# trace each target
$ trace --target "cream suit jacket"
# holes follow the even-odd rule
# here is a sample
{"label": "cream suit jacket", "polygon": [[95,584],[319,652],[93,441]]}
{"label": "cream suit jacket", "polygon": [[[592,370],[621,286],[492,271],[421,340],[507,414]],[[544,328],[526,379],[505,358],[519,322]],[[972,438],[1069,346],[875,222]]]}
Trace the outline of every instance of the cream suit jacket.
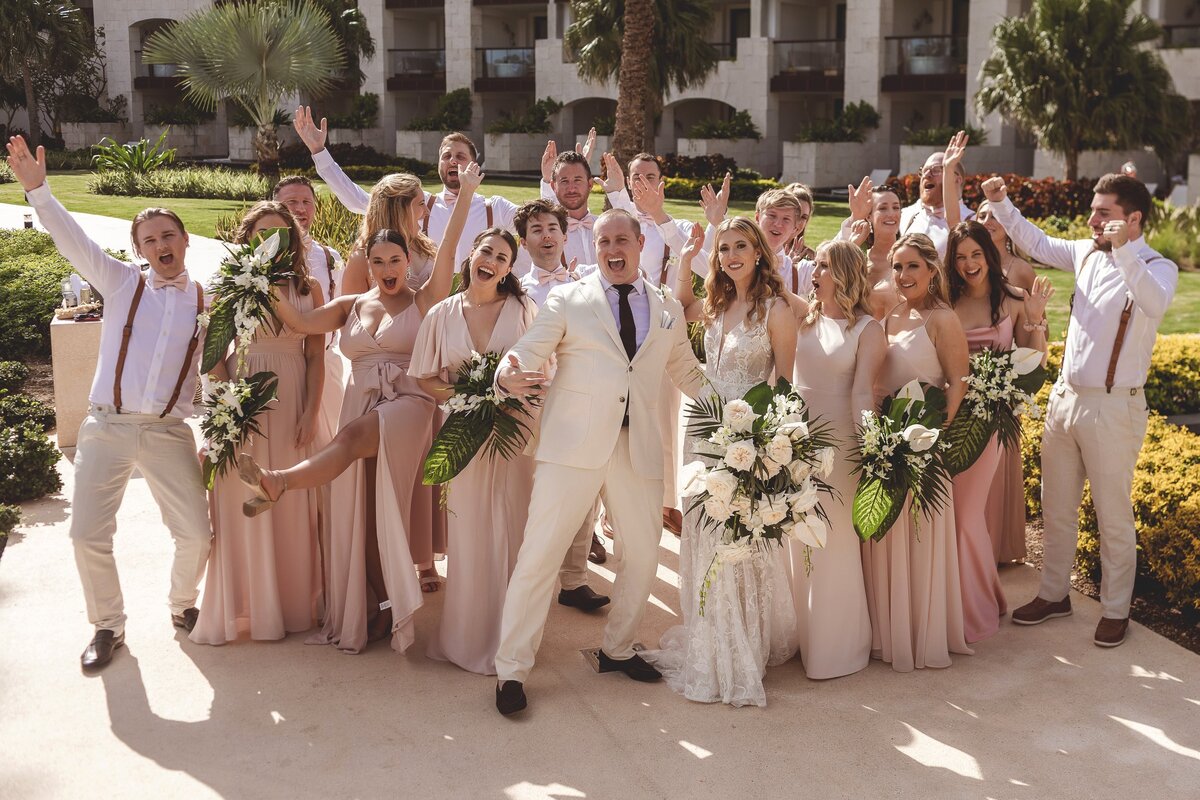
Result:
{"label": "cream suit jacket", "polygon": [[627,356],[598,272],[583,279],[554,289],[525,334],[510,351],[525,369],[539,369],[553,353],[558,365],[540,417],[540,431],[531,449],[534,459],[584,469],[600,469],[613,454],[628,400],[630,453],[635,474],[651,479],[663,478],[663,433],[660,429],[658,407],[663,401],[663,373],[685,394],[695,398],[706,381],[688,339],[681,304],[668,294],[645,282],[649,304],[649,330],[631,362]]}

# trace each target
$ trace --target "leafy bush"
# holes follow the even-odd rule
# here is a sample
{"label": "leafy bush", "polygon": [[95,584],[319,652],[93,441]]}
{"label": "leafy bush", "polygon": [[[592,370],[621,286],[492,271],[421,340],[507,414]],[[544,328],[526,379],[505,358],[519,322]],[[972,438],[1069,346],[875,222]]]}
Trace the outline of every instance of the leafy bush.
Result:
{"label": "leafy bush", "polygon": [[470,127],[472,115],[472,106],[470,90],[465,87],[450,92],[438,98],[436,111],[430,116],[412,120],[406,127],[407,131],[460,131]]}
{"label": "leafy bush", "polygon": [[176,150],[165,146],[167,130],[163,130],[154,145],[144,138],[133,144],[121,144],[107,136],[98,144],[93,147],[95,154],[91,161],[100,172],[113,171],[129,174],[146,174],[167,166],[175,160]]}
{"label": "leafy bush", "polygon": [[735,160],[719,154],[700,156],[681,156],[674,153],[657,156],[664,177],[687,178],[698,178],[708,180],[722,180],[727,171],[736,175],[740,172]]}
{"label": "leafy bush", "polygon": [[65,106],[60,120],[65,123],[124,123],[128,120],[127,107],[127,98],[123,95],[118,95],[106,100],[90,96],[79,95],[72,98],[72,102]]}
{"label": "leafy bush", "polygon": [[161,170],[144,174],[116,172],[99,172],[89,180],[88,191],[94,194],[167,198],[187,198],[241,200],[259,200],[269,193],[270,183],[266,178],[249,172],[235,171],[223,168],[191,167],[178,169]]}
{"label": "leafy bush", "polygon": [[615,115],[598,116],[594,118],[592,125],[596,130],[598,136],[610,136],[614,135],[615,129]]}
{"label": "leafy bush", "polygon": [[[393,167],[392,171],[406,171],[418,174],[415,170],[434,169],[433,165],[410,158],[383,153],[367,145],[354,145],[345,143],[327,145],[326,149],[334,160],[342,167],[353,166],[378,166]],[[305,145],[298,144],[281,147],[279,154],[280,169],[289,170],[313,169],[312,156]]]}
{"label": "leafy bush", "polygon": [[149,109],[144,114],[144,123],[151,125],[165,126],[176,125],[187,127],[199,125],[214,120],[215,116],[214,112],[201,110],[185,102],[155,106]]}
{"label": "leafy bush", "polygon": [[351,109],[348,113],[340,115],[332,115],[328,117],[328,128],[334,128],[361,130],[377,126],[379,107],[379,99],[377,94],[371,93],[355,95],[351,101]]}
{"label": "leafy bush", "polygon": [[0,503],[17,503],[37,498],[56,491],[62,487],[62,482],[55,466],[61,454],[42,430],[35,424],[26,423],[16,426],[0,428]]}
{"label": "leafy bush", "polygon": [[968,124],[960,126],[942,126],[919,129],[913,129],[905,128],[905,135],[903,144],[908,145],[932,146],[944,148],[953,136],[960,130],[966,133],[972,146],[985,145],[987,140],[987,129],[977,128]]}
{"label": "leafy bush", "polygon": [[[731,199],[736,200],[755,201],[764,191],[782,187],[779,182],[769,179],[746,179],[738,178],[731,181],[730,187]],[[664,181],[665,185],[665,196],[670,199],[685,200],[698,200],[701,187],[711,181],[707,179],[666,177]]]}
{"label": "leafy bush", "polygon": [[47,149],[46,154],[47,169],[51,171],[77,171],[90,169],[92,165],[92,153],[90,147],[78,150],[53,150]]}
{"label": "leafy bush", "polygon": [[[311,236],[317,241],[335,249],[344,256],[349,253],[358,236],[361,225],[361,217],[345,208],[334,196],[327,192],[322,191],[317,193],[317,202],[311,229]],[[245,209],[243,211],[218,215],[215,225],[217,238],[230,242]]]}
{"label": "leafy bush", "polygon": [[61,303],[61,282],[73,272],[71,265],[57,253],[51,238],[41,231],[21,230],[0,230],[0,353],[9,358],[48,357],[50,353],[49,328],[54,311]]}
{"label": "leafy bush", "polygon": [[547,97],[537,101],[524,111],[518,114],[511,114],[506,112],[498,119],[486,128],[486,132],[492,134],[519,133],[529,133],[534,134],[549,133],[552,127],[550,116],[562,109],[563,104],[551,98]]}
{"label": "leafy bush", "polygon": [[5,161],[0,160],[0,184],[10,183],[15,182],[15,177]]}
{"label": "leafy bush", "polygon": [[9,395],[0,395],[0,426],[9,427],[20,425],[27,422],[35,425],[44,431],[48,431],[55,427],[55,411],[53,407],[33,397],[23,394],[13,394]]}
{"label": "leafy bush", "polygon": [[689,129],[687,133],[688,138],[707,139],[725,139],[729,140],[748,139],[759,141],[762,137],[761,132],[754,123],[748,111],[742,110],[737,112],[728,120],[719,120],[709,119],[698,122]]}
{"label": "leafy bush", "polygon": [[[256,128],[257,125],[243,106],[238,103],[232,102],[228,104],[227,119],[230,127],[241,128]],[[276,128],[285,127],[292,124],[292,118],[290,113],[282,109],[276,109],[273,115],[272,122]]]}
{"label": "leafy bush", "polygon": [[832,120],[815,121],[802,129],[796,140],[802,142],[821,142],[828,143],[851,142],[861,142],[865,140],[867,131],[878,128],[882,117],[869,102],[862,101],[844,106],[842,111]]}
{"label": "leafy bush", "polygon": [[1078,239],[1091,238],[1092,232],[1086,221],[1086,217],[1049,216],[1044,218],[1030,220],[1047,234],[1053,237],[1067,239]]}
{"label": "leafy bush", "polygon": [[25,364],[15,361],[0,361],[0,396],[6,393],[15,393],[23,386],[29,375],[29,371]]}
{"label": "leafy bush", "polygon": [[1155,206],[1146,236],[1147,243],[1164,256],[1172,260],[1183,269],[1200,269],[1200,206],[1195,205],[1180,207],[1171,206],[1155,199]]}
{"label": "leafy bush", "polygon": [[[1004,179],[1008,189],[1008,196],[1027,219],[1036,219],[1054,216],[1072,217],[1089,213],[1093,192],[1094,180],[1065,181],[1052,178],[1034,179],[1014,174],[1004,174]],[[920,197],[920,178],[916,173],[911,173],[905,176],[888,178],[886,186],[898,195],[902,205],[912,204]],[[963,200],[970,208],[976,208],[985,199],[979,186],[992,174],[966,176],[963,189]]]}
{"label": "leafy bush", "polygon": [[0,537],[5,537],[12,533],[21,520],[21,514],[19,506],[4,504],[0,504]]}

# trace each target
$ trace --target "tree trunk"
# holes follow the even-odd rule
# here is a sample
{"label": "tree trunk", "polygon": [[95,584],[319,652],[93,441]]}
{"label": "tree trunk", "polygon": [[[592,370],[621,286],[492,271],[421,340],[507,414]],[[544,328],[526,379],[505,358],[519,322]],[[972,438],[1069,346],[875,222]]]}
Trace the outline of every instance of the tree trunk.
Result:
{"label": "tree trunk", "polygon": [[1078,169],[1079,153],[1078,149],[1071,148],[1064,154],[1065,158],[1065,180],[1070,181],[1074,181],[1078,179]]}
{"label": "tree trunk", "polygon": [[22,64],[22,75],[26,99],[26,105],[28,120],[28,143],[31,149],[36,149],[41,143],[41,131],[39,110],[32,78],[32,73],[28,62]]}
{"label": "tree trunk", "polygon": [[646,112],[650,73],[650,52],[653,45],[654,11],[651,0],[625,0],[621,61],[618,74],[618,101],[613,141],[613,150],[618,162],[624,164],[635,154],[646,149]]}
{"label": "tree trunk", "polygon": [[274,124],[263,125],[259,124],[256,128],[254,139],[255,154],[259,173],[273,179],[277,178],[279,173],[278,150],[278,137],[276,128]]}

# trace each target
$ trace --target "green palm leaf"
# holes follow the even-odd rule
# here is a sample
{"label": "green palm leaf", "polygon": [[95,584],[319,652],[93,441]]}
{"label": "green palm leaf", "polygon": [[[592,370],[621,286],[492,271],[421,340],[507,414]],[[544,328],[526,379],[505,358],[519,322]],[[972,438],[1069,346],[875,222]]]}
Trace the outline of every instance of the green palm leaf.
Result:
{"label": "green palm leaf", "polygon": [[218,300],[211,306],[208,326],[206,330],[202,359],[200,368],[202,373],[208,373],[223,359],[235,334],[234,311],[231,305]]}
{"label": "green palm leaf", "polygon": [[852,520],[855,531],[863,542],[874,540],[879,542],[890,529],[898,518],[904,503],[906,492],[892,487],[877,479],[872,478],[860,481],[855,494],[852,507]]}
{"label": "green palm leaf", "polygon": [[1044,366],[1040,365],[1027,374],[1018,376],[1013,383],[1017,388],[1026,393],[1035,396],[1047,380],[1048,374]]}
{"label": "green palm leaf", "polygon": [[472,460],[494,429],[494,418],[490,423],[484,422],[477,416],[472,417],[462,413],[453,413],[448,416],[435,438],[424,462],[423,475],[423,484],[430,485],[446,483],[462,471]]}
{"label": "green palm leaf", "polygon": [[[528,426],[514,415],[507,414],[497,409],[494,417],[492,433],[487,442],[488,455],[493,459],[497,456],[510,460],[521,453],[524,448],[529,431]],[[523,409],[517,413],[524,413]]]}

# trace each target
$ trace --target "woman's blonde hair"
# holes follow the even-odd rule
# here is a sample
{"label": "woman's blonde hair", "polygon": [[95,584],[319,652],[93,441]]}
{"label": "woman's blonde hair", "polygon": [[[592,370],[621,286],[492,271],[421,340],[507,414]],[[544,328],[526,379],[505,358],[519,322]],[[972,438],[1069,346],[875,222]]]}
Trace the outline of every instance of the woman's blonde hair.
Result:
{"label": "woman's blonde hair", "polygon": [[742,234],[759,253],[749,289],[749,300],[753,303],[748,316],[752,320],[764,319],[766,313],[765,302],[768,298],[783,296],[784,288],[782,280],[778,274],[776,256],[767,243],[760,227],[752,220],[745,217],[735,216],[722,222],[716,232],[709,258],[709,270],[704,282],[706,294],[703,306],[705,316],[713,320],[729,307],[736,297],[735,283],[720,269],[718,241],[723,233],[732,230]]}
{"label": "woman's blonde hair", "polygon": [[945,267],[932,240],[926,235],[922,233],[901,235],[890,249],[888,255],[888,261],[891,265],[896,254],[902,247],[911,247],[916,250],[921,258],[932,271],[933,275],[929,284],[928,295],[931,300],[930,306],[943,305],[949,307],[948,282]]}
{"label": "woman's blonde hair", "polygon": [[[834,285],[834,302],[853,327],[861,316],[872,316],[871,301],[872,286],[867,277],[869,263],[865,252],[851,242],[836,240],[823,242],[816,250],[815,262],[820,265],[822,257],[827,259],[827,266]],[[819,300],[814,300],[804,321],[804,327],[812,326],[823,313],[823,303]]]}
{"label": "woman's blonde hair", "polygon": [[410,254],[413,259],[422,258],[434,259],[438,250],[435,244],[412,218],[410,211],[413,203],[424,194],[420,179],[408,173],[393,173],[382,178],[372,189],[358,238],[354,250],[364,249],[367,243],[378,230],[389,229],[401,232],[408,243]]}
{"label": "woman's blonde hair", "polygon": [[306,249],[302,231],[286,206],[276,201],[260,201],[250,208],[243,217],[234,233],[234,242],[238,244],[249,244],[254,226],[266,215],[276,215],[285,220],[289,233],[289,249],[292,254],[291,271],[297,274],[293,279],[293,287],[302,295],[308,295],[310,291]]}

